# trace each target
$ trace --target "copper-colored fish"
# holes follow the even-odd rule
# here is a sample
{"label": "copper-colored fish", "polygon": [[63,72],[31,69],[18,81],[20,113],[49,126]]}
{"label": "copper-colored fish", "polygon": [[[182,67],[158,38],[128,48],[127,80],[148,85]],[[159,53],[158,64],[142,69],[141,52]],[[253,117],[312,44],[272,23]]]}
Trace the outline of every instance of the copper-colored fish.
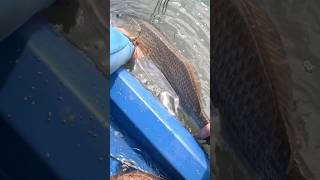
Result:
{"label": "copper-colored fish", "polygon": [[128,22],[133,24],[127,26],[127,27],[134,26],[135,28],[124,29],[129,33],[134,36],[134,42],[137,47],[143,54],[151,59],[164,75],[175,91],[180,98],[180,102],[183,108],[187,110],[191,116],[197,120],[200,127],[204,127],[209,121],[209,119],[206,115],[203,108],[200,85],[200,81],[196,72],[193,66],[190,61],[179,52],[168,39],[163,36],[161,32],[152,25],[145,21],[130,17],[132,21]]}
{"label": "copper-colored fish", "polygon": [[280,38],[267,14],[261,6],[258,0],[215,0],[212,4],[211,11],[213,20],[211,38],[212,36],[211,85],[212,92],[211,96],[214,106],[218,108],[221,116],[221,134],[237,156],[251,170],[253,170],[259,179],[270,180],[288,180],[295,179],[303,180],[312,178],[306,173],[306,169],[296,153],[294,142],[293,130],[290,124],[290,108],[292,97],[292,87],[289,70],[289,66],[282,45]]}

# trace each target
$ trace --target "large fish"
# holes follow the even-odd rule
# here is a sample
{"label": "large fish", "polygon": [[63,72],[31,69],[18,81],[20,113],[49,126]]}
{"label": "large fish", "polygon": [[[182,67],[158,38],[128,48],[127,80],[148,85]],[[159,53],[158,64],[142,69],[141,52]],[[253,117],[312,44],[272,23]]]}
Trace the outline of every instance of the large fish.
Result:
{"label": "large fish", "polygon": [[215,0],[211,9],[213,22],[211,35],[212,39],[211,82],[211,98],[215,107],[219,110],[221,119],[221,135],[225,141],[237,156],[242,163],[260,179],[267,180],[288,180],[295,179],[299,180],[308,179],[312,179],[295,150],[293,129],[290,123],[290,108],[292,101],[292,87],[290,77],[289,68],[279,35],[275,30],[271,21],[258,0]]}
{"label": "large fish", "polygon": [[183,56],[177,49],[167,38],[163,36],[161,32],[152,25],[146,21],[138,19],[132,16],[128,16],[127,24],[128,25],[124,26],[129,28],[125,30],[131,35],[128,36],[133,36],[134,44],[141,50],[143,54],[153,61],[166,78],[172,87],[179,97],[180,103],[184,109],[188,112],[188,114],[198,122],[199,127],[203,127],[209,123],[209,119],[205,114],[202,102],[200,82],[199,78],[193,66],[190,61]]}

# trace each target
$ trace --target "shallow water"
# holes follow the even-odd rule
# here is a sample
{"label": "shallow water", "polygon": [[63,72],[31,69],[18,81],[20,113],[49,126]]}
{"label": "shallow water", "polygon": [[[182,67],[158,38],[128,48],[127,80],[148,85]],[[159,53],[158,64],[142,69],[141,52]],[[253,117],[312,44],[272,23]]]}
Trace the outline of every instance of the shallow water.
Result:
{"label": "shallow water", "polygon": [[297,136],[297,140],[296,145],[307,166],[311,171],[315,179],[320,179],[320,108],[320,73],[319,69],[320,61],[320,2],[317,0],[302,1],[298,0],[286,0],[282,1],[270,0],[263,0],[270,15],[276,27],[280,34],[289,60],[291,71],[291,76],[294,84],[293,88],[294,114],[292,120]]}

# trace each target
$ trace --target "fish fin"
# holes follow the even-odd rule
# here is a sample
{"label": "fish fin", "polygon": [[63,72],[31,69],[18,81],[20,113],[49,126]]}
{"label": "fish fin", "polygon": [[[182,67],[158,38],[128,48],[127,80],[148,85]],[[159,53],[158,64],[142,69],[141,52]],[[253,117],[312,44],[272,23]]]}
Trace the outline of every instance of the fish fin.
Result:
{"label": "fish fin", "polygon": [[[311,172],[309,171],[299,155],[296,155],[296,157],[288,170],[287,175],[288,173],[288,179],[291,180],[303,180],[307,179],[310,180],[315,180],[315,178],[313,177]],[[303,166],[303,170],[302,168]]]}
{"label": "fish fin", "polygon": [[265,10],[263,10],[261,6],[257,0],[241,0],[240,3],[242,3],[243,10],[246,16],[248,16],[247,20],[250,27],[251,34],[254,38],[256,46],[259,52],[260,58],[264,61],[262,62],[266,68],[266,73],[272,85],[272,89],[274,90],[277,102],[280,107],[282,115],[284,119],[288,119],[288,113],[290,102],[292,98],[292,82],[290,76],[290,70],[287,57],[282,44],[279,33],[276,32],[274,25]]}

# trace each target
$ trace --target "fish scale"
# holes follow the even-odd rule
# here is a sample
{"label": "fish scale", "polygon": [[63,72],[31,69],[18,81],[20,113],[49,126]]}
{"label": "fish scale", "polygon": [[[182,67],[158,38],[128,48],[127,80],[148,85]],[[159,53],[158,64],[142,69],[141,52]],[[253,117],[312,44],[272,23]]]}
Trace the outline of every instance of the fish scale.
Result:
{"label": "fish scale", "polygon": [[289,114],[288,110],[290,105],[291,91],[288,66],[285,62],[285,56],[279,36],[275,31],[272,24],[267,15],[260,6],[259,0],[217,0],[212,4],[213,30],[211,34],[213,41],[211,52],[213,53],[211,64],[211,87],[212,91],[211,98],[215,107],[219,109],[221,121],[221,135],[239,159],[250,172],[254,172],[260,179],[269,180],[308,179],[304,170],[296,155],[292,140],[294,138],[291,127],[289,123]]}
{"label": "fish scale", "polygon": [[157,29],[147,22],[140,20],[134,20],[139,23],[141,31],[138,37],[139,45],[142,45],[148,48],[142,48],[143,53],[150,57],[166,78],[179,97],[182,106],[193,118],[197,119],[200,127],[204,127],[209,121],[209,119],[204,112],[203,107],[201,94],[200,89],[200,81],[194,68],[190,62],[183,56],[181,54]]}

